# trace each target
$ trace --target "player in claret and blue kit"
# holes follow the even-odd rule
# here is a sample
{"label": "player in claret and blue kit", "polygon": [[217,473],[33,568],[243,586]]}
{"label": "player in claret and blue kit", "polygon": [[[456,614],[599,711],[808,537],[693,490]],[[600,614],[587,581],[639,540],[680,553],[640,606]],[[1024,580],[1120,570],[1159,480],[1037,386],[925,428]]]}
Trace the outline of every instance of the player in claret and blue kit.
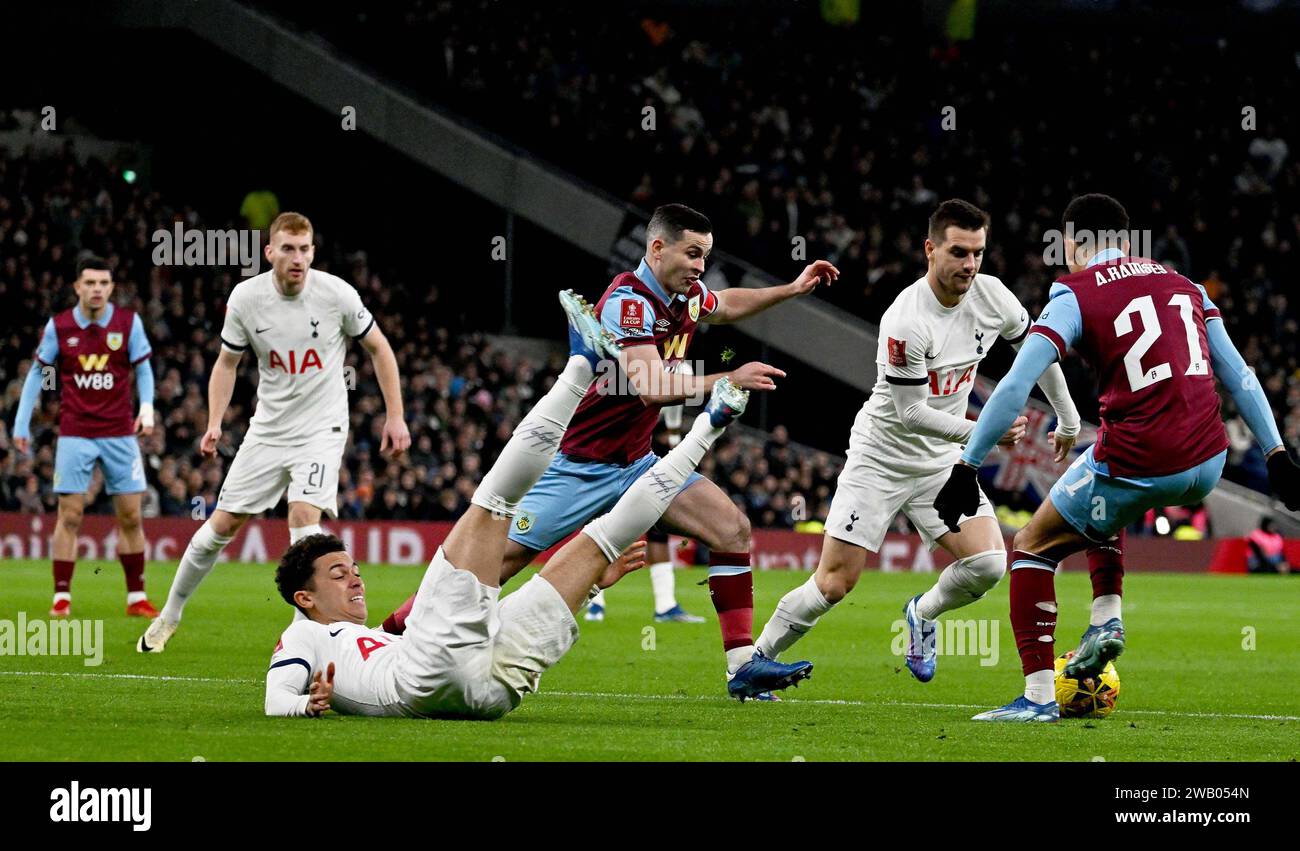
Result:
{"label": "player in claret and blue kit", "polygon": [[[48,320],[24,385],[13,431],[15,448],[26,454],[31,444],[30,422],[47,367],[56,369],[60,377],[59,436],[56,444],[54,490],[58,497],[58,520],[52,539],[54,594],[51,617],[69,617],[71,604],[71,585],[86,494],[96,463],[103,469],[106,492],[112,497],[118,528],[116,550],[127,580],[127,615],[150,617],[158,615],[144,591],[145,538],[141,521],[141,502],[146,483],[136,432],[147,436],[153,431],[153,375],[150,363],[151,348],[140,317],[128,309],[110,303],[114,283],[106,261],[88,256],[79,261],[74,285],[79,303]],[[138,416],[132,417],[132,376],[141,401]]]}
{"label": "player in claret and blue kit", "polygon": [[[793,282],[778,286],[711,291],[701,280],[713,243],[712,227],[707,217],[681,204],[658,207],[647,227],[645,257],[637,269],[616,275],[595,307],[603,327],[617,339],[617,378],[626,378],[626,392],[619,381],[597,381],[581,401],[554,462],[519,505],[504,560],[502,583],[594,516],[610,510],[627,488],[656,463],[650,440],[662,406],[705,395],[721,376],[745,390],[771,390],[784,371],[754,361],[724,375],[684,375],[680,368],[698,324],[737,322],[834,281],[839,271],[826,260],[813,261]],[[770,691],[807,676],[811,664],[781,665],[756,653],[752,632],[753,606],[750,523],[722,490],[713,483],[695,473],[665,512],[659,529],[699,540],[710,548],[708,584],[723,635],[729,694],[740,699],[770,699]]]}
{"label": "player in claret and blue kit", "polygon": [[[978,721],[1055,722],[1060,716],[1054,697],[1055,568],[1065,556],[1112,540],[1150,508],[1198,503],[1215,487],[1223,470],[1228,442],[1214,381],[1216,375],[1226,386],[1267,458],[1270,483],[1289,509],[1300,509],[1300,471],[1287,455],[1266,396],[1225,331],[1220,313],[1202,288],[1164,265],[1129,255],[1128,215],[1120,203],[1107,195],[1093,194],[1075,198],[1064,212],[1065,230],[1083,238],[1065,240],[1069,273],[1052,286],[1047,305],[1008,373],[984,407],[968,446],[934,502],[942,519],[954,530],[960,517],[979,509],[977,469],[1022,408],[1034,380],[1073,347],[1099,372],[1101,425],[1096,442],[1062,475],[1029,524],[1016,535],[1011,559],[1010,616],[1026,680],[1025,693],[1006,706],[973,716]],[[1113,617],[1089,627],[1065,672],[1073,678],[1096,676],[1124,649],[1124,631],[1117,604]]]}

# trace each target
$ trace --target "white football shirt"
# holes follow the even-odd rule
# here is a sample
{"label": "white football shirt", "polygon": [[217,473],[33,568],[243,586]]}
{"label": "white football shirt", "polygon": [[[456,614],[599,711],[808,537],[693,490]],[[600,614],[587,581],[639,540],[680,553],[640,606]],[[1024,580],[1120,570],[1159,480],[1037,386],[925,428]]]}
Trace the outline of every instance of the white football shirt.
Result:
{"label": "white football shirt", "polygon": [[344,364],[348,342],[366,336],[374,322],[364,306],[355,288],[336,276],[313,269],[308,272],[306,284],[296,296],[283,296],[275,287],[271,270],[238,283],[229,297],[221,339],[227,349],[240,352],[251,350],[258,360],[259,374],[256,409],[245,439],[269,445],[287,446],[302,445],[321,433],[347,433],[349,416]]}
{"label": "white football shirt", "polygon": [[891,393],[891,384],[929,385],[928,404],[934,409],[964,419],[977,368],[999,336],[1016,343],[1026,335],[1030,326],[1028,314],[1007,287],[996,277],[979,273],[958,306],[947,308],[941,305],[924,276],[901,292],[881,318],[877,356],[878,378],[871,394],[854,421],[849,450],[862,452],[874,462],[901,473],[919,475],[935,473],[957,462],[963,446],[910,431],[899,419]]}
{"label": "white football shirt", "polygon": [[331,709],[342,714],[390,716],[403,716],[392,671],[403,637],[389,634],[381,630],[347,622],[325,625],[309,619],[300,619],[293,622],[283,633],[275,649],[267,675],[265,710],[268,715],[305,715],[311,681],[317,672],[325,673],[331,661],[336,665]]}

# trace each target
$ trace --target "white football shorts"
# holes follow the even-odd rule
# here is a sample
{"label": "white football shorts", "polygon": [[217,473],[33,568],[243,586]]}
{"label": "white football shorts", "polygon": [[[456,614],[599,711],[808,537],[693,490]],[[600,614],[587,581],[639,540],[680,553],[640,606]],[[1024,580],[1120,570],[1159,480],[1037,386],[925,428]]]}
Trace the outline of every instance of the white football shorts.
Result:
{"label": "white football shorts", "polygon": [[241,444],[223,482],[216,508],[236,514],[259,514],[276,506],[287,491],[288,502],[302,502],[315,506],[332,518],[337,514],[338,475],[347,438],[347,432],[325,434],[305,444],[296,446],[276,446],[247,441]]}
{"label": "white football shorts", "polygon": [[[887,532],[898,512],[902,511],[919,532],[927,547],[932,550],[937,546],[937,540],[948,531],[934,508],[934,499],[949,477],[951,467],[926,475],[894,471],[859,450],[851,449],[846,464],[839,477],[825,527],[826,535],[878,553]],[[991,503],[981,489],[979,507],[975,516],[996,517]]]}

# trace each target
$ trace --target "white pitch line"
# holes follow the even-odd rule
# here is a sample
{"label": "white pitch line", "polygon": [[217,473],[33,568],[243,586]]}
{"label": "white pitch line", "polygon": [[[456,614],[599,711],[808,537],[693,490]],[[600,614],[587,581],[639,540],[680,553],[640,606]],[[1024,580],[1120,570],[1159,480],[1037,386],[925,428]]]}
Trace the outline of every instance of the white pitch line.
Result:
{"label": "white pitch line", "polygon": [[[0,671],[0,676],[34,676],[103,679],[141,680],[261,685],[263,680],[116,673],[19,671]],[[540,698],[548,696],[591,699],[634,700],[670,702],[731,702],[731,698],[709,695],[673,695],[560,691],[542,691],[537,693]],[[882,706],[910,708],[968,709],[984,709],[985,705],[926,702],[896,701],[873,702],[841,699],[792,699],[788,701],[795,704],[849,706],[868,708]],[[1213,719],[1300,721],[1300,716],[1288,715],[1226,713],[1204,713],[1155,710],[1124,709],[1124,715],[1142,715]]]}

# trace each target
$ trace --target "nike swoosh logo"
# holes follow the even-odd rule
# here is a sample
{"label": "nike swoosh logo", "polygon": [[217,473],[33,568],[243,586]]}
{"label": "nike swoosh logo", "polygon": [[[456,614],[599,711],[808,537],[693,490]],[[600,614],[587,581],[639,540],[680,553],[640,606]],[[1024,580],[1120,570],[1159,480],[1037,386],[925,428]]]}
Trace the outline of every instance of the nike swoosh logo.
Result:
{"label": "nike swoosh logo", "polygon": [[931,353],[927,350],[925,354],[926,359],[929,360],[933,359],[938,356],[936,355]]}
{"label": "nike swoosh logo", "polygon": [[255,329],[255,333],[262,333],[271,329],[274,326],[269,326],[266,328]]}
{"label": "nike swoosh logo", "polygon": [[342,629],[338,629],[340,630],[334,631],[329,633],[330,637],[335,637],[343,631]]}

